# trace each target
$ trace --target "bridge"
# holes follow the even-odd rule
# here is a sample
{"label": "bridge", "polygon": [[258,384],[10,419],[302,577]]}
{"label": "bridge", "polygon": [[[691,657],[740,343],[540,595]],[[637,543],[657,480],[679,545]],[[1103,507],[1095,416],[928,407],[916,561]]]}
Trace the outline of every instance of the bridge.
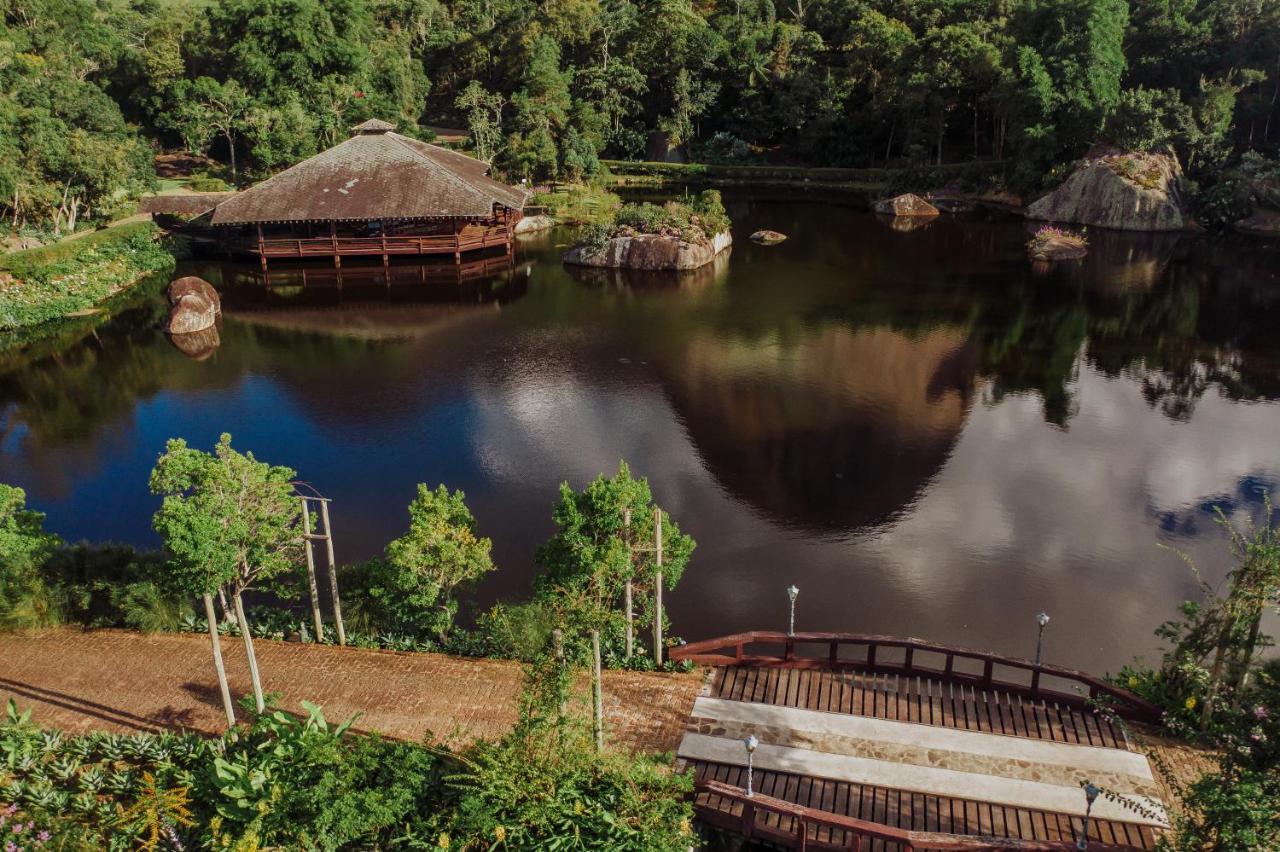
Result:
{"label": "bridge", "polygon": [[[748,840],[801,850],[1028,850],[1071,852],[1086,832],[1088,850],[1152,850],[1168,821],[1149,762],[1131,743],[1126,722],[1158,722],[1159,708],[1092,675],[1066,668],[915,639],[865,634],[755,631],[673,647],[670,658],[714,667],[714,675],[696,700],[676,758],[696,773],[696,813],[702,822]],[[1086,783],[1104,791],[1090,803]]]}

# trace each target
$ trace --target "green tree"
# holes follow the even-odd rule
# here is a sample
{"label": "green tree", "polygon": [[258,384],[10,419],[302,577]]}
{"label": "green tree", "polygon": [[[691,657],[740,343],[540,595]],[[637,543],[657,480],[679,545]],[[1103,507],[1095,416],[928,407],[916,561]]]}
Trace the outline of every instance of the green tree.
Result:
{"label": "green tree", "polygon": [[500,94],[488,92],[478,80],[472,80],[455,101],[455,106],[465,111],[466,118],[472,142],[478,157],[487,162],[494,158],[502,141],[502,113],[506,101]]}
{"label": "green tree", "polygon": [[58,615],[42,578],[41,567],[62,545],[61,538],[43,530],[44,515],[26,507],[26,496],[23,489],[0,483],[0,628],[43,627],[56,623]]}
{"label": "green tree", "polygon": [[455,595],[459,588],[477,581],[494,569],[490,554],[491,540],[477,536],[475,519],[465,504],[465,495],[460,491],[450,492],[443,484],[433,491],[424,484],[419,484],[416,498],[409,505],[409,530],[387,546],[384,559],[374,566],[364,591],[380,614],[382,623],[391,629],[415,635],[430,632],[443,642],[451,630],[459,607]]}
{"label": "green tree", "polygon": [[[192,594],[203,596],[216,658],[221,664],[211,595],[223,588],[229,588],[246,651],[258,712],[265,707],[249,621],[242,600],[243,593],[258,583],[268,583],[290,573],[299,563],[303,541],[299,524],[300,508],[291,483],[295,471],[258,461],[252,454],[242,454],[232,448],[230,435],[223,433],[212,454],[188,447],[183,439],[171,439],[153,469],[150,480],[151,491],[165,498],[152,523],[166,544],[175,584]],[[230,721],[232,715],[224,673],[218,671]],[[283,595],[287,590],[277,584],[273,590]]]}

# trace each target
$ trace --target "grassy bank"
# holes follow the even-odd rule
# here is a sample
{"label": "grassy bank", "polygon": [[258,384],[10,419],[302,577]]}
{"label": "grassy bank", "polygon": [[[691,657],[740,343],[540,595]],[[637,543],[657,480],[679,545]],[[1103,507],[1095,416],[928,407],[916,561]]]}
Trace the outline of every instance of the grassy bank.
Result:
{"label": "grassy bank", "polygon": [[550,191],[535,193],[530,199],[530,205],[545,208],[547,214],[563,224],[581,225],[611,221],[621,205],[620,199],[603,186],[587,184],[570,184],[556,187]]}
{"label": "grassy bank", "polygon": [[159,228],[149,222],[139,222],[104,230],[84,238],[0,256],[0,332],[26,329],[96,307],[150,274],[173,269],[174,257],[161,241]]}
{"label": "grassy bank", "polygon": [[767,165],[725,165],[698,163],[640,162],[608,160],[602,162],[614,176],[631,183],[638,179],[648,182],[736,183],[762,185],[783,185],[826,186],[862,190],[918,189],[935,187],[954,181],[977,186],[989,185],[1001,179],[1005,164],[1001,162],[960,163],[899,169],[871,168],[814,168]]}

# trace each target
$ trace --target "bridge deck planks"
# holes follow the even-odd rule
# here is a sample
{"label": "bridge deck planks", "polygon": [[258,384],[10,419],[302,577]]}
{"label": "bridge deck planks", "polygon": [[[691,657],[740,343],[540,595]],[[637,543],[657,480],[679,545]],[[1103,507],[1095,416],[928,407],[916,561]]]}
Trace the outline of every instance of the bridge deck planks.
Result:
{"label": "bridge deck planks", "polygon": [[717,669],[712,694],[719,698],[865,716],[1005,735],[1128,750],[1125,735],[1101,715],[1041,700],[1036,701],[1011,693],[926,678],[890,674],[769,667],[728,666]]}
{"label": "bridge deck planks", "polygon": [[[908,830],[1018,838],[1032,840],[1073,842],[1081,822],[1060,814],[931,795],[771,771],[755,771],[754,788],[760,793],[801,805]],[[1149,849],[1156,848],[1156,835],[1151,827],[1095,819],[1090,822],[1091,841]],[[698,777],[716,780],[740,787],[746,787],[746,770],[742,767],[699,761],[689,762]],[[841,831],[811,826],[809,841],[851,848],[853,837]],[[740,815],[740,805],[704,792],[698,796],[697,805]],[[757,815],[758,822],[792,831],[791,819],[770,813]],[[863,843],[863,849],[872,852],[900,852],[900,845],[877,840]]]}

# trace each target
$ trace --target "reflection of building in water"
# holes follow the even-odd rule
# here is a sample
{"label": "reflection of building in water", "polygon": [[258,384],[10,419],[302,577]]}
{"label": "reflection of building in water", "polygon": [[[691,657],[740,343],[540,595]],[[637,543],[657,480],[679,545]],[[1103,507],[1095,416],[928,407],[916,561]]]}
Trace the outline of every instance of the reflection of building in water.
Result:
{"label": "reflection of building in water", "polygon": [[234,309],[351,304],[375,301],[398,303],[444,303],[509,302],[525,294],[531,269],[528,263],[515,264],[506,255],[472,260],[457,264],[446,262],[410,262],[381,265],[351,265],[341,268],[323,267],[303,264],[274,266],[266,271],[245,263],[208,264],[198,267],[198,273],[217,286],[227,307]]}
{"label": "reflection of building in water", "polygon": [[795,342],[772,338],[749,342],[700,337],[689,343],[666,386],[706,466],[729,491],[783,524],[827,531],[850,532],[885,521],[913,501],[924,485],[944,464],[965,421],[978,364],[976,352],[958,331],[942,330],[911,336],[884,328],[855,330],[831,325]]}

